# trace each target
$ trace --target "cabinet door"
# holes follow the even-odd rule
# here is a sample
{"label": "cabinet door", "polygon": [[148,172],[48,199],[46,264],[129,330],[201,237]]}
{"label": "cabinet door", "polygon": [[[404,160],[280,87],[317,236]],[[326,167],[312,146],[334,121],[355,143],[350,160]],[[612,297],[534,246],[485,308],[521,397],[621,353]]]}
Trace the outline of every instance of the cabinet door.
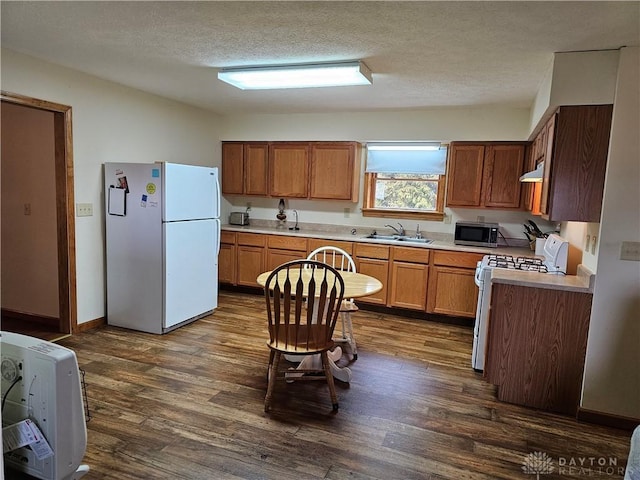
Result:
{"label": "cabinet door", "polygon": [[273,270],[277,267],[287,262],[295,260],[300,260],[306,258],[306,253],[297,251],[290,250],[268,249],[267,253],[266,266],[267,271]]}
{"label": "cabinet door", "polygon": [[244,145],[244,193],[248,195],[261,195],[266,196],[268,192],[267,182],[268,174],[268,143],[255,143],[251,142]]}
{"label": "cabinet door", "polygon": [[218,259],[218,267],[219,283],[232,285],[235,284],[236,278],[236,249],[235,245],[227,244],[220,244],[220,251]]}
{"label": "cabinet door", "polygon": [[256,281],[257,277],[266,270],[265,267],[265,252],[264,247],[260,247],[240,245],[237,248],[237,284],[247,286],[259,287]]}
{"label": "cabinet door", "polygon": [[376,278],[382,283],[383,287],[381,291],[375,294],[365,297],[359,298],[355,301],[360,302],[386,306],[387,300],[387,287],[389,266],[387,260],[363,258],[356,259],[357,269],[358,272]]}
{"label": "cabinet door", "polygon": [[514,208],[519,208],[521,203],[521,183],[518,178],[523,174],[525,145],[488,145],[486,149],[484,161],[483,196],[483,205],[487,207]]}
{"label": "cabinet door", "polygon": [[352,242],[313,238],[308,238],[308,254],[320,247],[328,246],[332,246],[340,248],[345,251],[350,255],[353,256],[353,250],[354,250]]}
{"label": "cabinet door", "polygon": [[549,199],[549,192],[551,176],[551,171],[553,160],[553,149],[555,138],[555,129],[556,115],[554,114],[548,121],[544,128],[546,135],[546,139],[545,152],[543,156],[544,160],[544,164],[543,179],[541,187],[539,206],[539,210],[542,215],[548,215]]}
{"label": "cabinet door", "polygon": [[481,202],[481,197],[483,166],[485,151],[485,145],[458,145],[452,144],[450,151],[449,164],[447,180],[447,206],[480,206]]}
{"label": "cabinet door", "polygon": [[285,197],[308,198],[309,157],[309,143],[274,143],[270,145],[269,156],[269,195],[276,197]]}
{"label": "cabinet door", "polygon": [[426,306],[428,271],[428,265],[392,261],[389,302],[389,306],[425,311]]}
{"label": "cabinet door", "polygon": [[358,200],[359,174],[359,165],[360,159],[356,154],[356,144],[352,142],[336,143],[323,142],[311,144],[311,157],[310,198],[317,199],[349,200],[354,202]]}
{"label": "cabinet door", "polygon": [[244,146],[242,142],[222,142],[222,166],[221,170],[222,184],[222,194],[243,194],[243,178],[244,174],[243,169],[243,150]]}
{"label": "cabinet door", "polygon": [[451,315],[463,317],[474,318],[476,314],[476,308],[478,296],[478,289],[475,283],[475,269],[470,269],[436,266],[432,266],[429,277],[429,283],[427,303],[427,312],[446,315]]}

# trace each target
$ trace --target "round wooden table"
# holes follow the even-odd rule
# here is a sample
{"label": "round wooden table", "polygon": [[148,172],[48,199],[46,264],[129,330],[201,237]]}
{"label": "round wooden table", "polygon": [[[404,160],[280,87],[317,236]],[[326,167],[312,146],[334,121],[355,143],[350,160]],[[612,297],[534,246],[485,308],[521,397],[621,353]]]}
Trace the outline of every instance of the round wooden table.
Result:
{"label": "round wooden table", "polygon": [[[344,299],[358,298],[368,296],[379,292],[383,287],[382,283],[376,278],[363,274],[352,272],[341,271],[340,274],[344,282]],[[342,356],[342,349],[338,346],[333,351],[328,353],[330,366],[334,378],[348,383],[352,377],[352,371],[347,367],[338,367],[335,362]],[[298,368],[302,369],[311,368],[318,368],[321,363],[319,355],[307,355],[300,363]],[[260,274],[257,278],[257,283],[264,287],[271,271]],[[281,285],[286,278],[286,271],[282,270],[279,274]],[[302,375],[302,373],[289,373],[286,378],[294,379],[296,375]],[[319,270],[315,270],[315,274],[321,281],[322,272]],[[311,269],[305,269],[302,276],[311,275]],[[295,361],[295,357],[286,355],[286,358],[291,361]]]}

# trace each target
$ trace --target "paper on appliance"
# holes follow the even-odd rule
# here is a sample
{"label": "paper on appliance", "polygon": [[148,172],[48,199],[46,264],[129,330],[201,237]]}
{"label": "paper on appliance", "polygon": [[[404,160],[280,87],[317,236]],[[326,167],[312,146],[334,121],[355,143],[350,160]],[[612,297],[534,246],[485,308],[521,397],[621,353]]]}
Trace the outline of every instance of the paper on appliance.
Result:
{"label": "paper on appliance", "polygon": [[29,446],[35,454],[38,460],[42,460],[53,455],[54,453],[44,436],[36,424],[29,419],[27,419],[2,429],[3,453],[9,452],[25,446]]}

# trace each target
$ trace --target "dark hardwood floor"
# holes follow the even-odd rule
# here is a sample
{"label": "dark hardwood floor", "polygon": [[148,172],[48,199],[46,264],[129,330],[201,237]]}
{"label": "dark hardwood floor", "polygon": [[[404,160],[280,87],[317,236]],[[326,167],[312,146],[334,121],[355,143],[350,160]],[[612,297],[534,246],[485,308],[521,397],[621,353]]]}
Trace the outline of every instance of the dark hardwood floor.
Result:
{"label": "dark hardwood floor", "polygon": [[603,458],[618,462],[612,475],[590,475],[602,478],[621,478],[627,458],[630,432],[579,422],[575,419],[498,402],[493,387],[469,367],[473,332],[470,328],[359,311],[353,321],[360,358],[351,364],[353,379],[349,385],[336,381],[341,410],[334,415],[325,382],[278,383],[270,415],[263,412],[268,354],[264,299],[259,296],[222,291],[219,307],[214,314],[163,336],[107,327],[78,334],[58,342],[76,351],[80,366],[85,370],[91,419],[88,425],[88,446],[85,461],[92,469],[85,479],[424,479],[535,479],[536,474],[523,472],[524,456],[539,451],[554,459],[554,471],[539,478],[585,478],[586,470],[559,470],[558,459]]}

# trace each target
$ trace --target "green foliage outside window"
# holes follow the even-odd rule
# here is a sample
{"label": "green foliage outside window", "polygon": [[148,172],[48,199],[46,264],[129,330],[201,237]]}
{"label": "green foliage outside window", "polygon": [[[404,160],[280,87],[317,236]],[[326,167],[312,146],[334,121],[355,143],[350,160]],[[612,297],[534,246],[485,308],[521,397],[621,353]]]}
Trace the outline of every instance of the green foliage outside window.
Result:
{"label": "green foliage outside window", "polygon": [[378,174],[376,179],[375,196],[375,208],[406,209],[412,210],[437,211],[438,175],[387,174]]}

